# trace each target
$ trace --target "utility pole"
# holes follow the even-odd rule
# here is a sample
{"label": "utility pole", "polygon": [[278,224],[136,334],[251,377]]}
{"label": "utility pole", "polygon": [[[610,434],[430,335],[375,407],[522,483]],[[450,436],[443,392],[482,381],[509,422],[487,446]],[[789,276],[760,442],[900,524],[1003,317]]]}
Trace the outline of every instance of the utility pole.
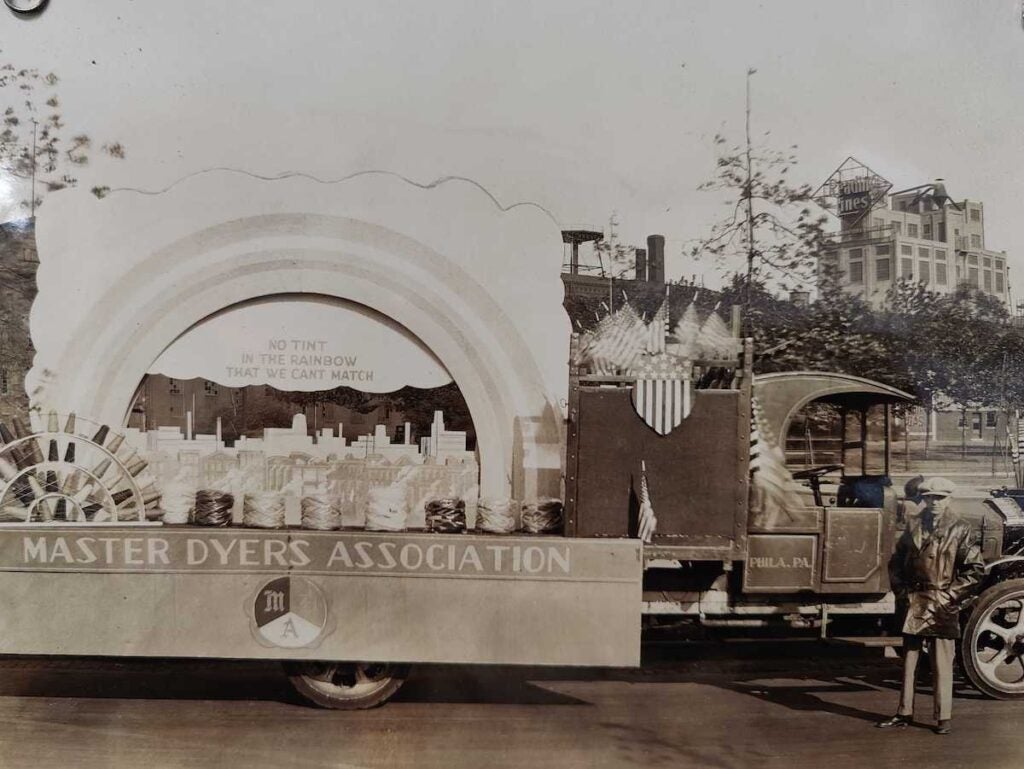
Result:
{"label": "utility pole", "polygon": [[744,289],[745,323],[748,327],[748,331],[752,334],[751,317],[752,282],[754,269],[755,247],[754,235],[755,227],[753,208],[753,186],[751,134],[750,127],[751,105],[751,76],[757,72],[755,68],[748,68],[746,79],[746,98],[745,121],[746,145],[746,181],[744,191],[747,203],[747,220],[748,238],[746,283]]}

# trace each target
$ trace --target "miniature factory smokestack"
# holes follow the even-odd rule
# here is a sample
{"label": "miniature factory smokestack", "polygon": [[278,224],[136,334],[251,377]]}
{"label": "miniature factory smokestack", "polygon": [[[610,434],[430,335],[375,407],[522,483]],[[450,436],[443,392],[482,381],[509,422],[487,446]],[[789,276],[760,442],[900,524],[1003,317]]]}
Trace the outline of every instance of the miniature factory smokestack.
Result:
{"label": "miniature factory smokestack", "polygon": [[645,249],[637,248],[635,250],[635,281],[647,281],[647,253]]}
{"label": "miniature factory smokestack", "polygon": [[647,281],[654,283],[663,284],[665,277],[664,250],[665,240],[664,236],[655,234],[647,237]]}

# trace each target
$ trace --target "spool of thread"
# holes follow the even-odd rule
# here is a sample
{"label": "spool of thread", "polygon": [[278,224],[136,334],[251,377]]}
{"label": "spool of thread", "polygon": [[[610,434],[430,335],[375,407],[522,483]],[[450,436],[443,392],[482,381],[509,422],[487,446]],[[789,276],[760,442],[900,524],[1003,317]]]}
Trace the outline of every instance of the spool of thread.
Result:
{"label": "spool of thread", "polygon": [[543,498],[527,502],[522,505],[522,527],[524,532],[532,534],[554,534],[562,532],[563,524],[563,506],[561,500],[554,498]]}
{"label": "spool of thread", "polygon": [[167,525],[186,525],[190,523],[194,515],[195,495],[191,490],[182,489],[169,491],[161,497],[161,506],[164,511],[162,521]]}
{"label": "spool of thread", "polygon": [[243,498],[243,525],[248,527],[272,529],[285,527],[285,500],[284,495],[274,492],[264,493],[246,493]]}
{"label": "spool of thread", "polygon": [[366,529],[377,531],[403,531],[406,527],[407,512],[405,508],[405,489],[397,487],[384,486],[370,488],[367,497],[366,520]]}
{"label": "spool of thread", "polygon": [[507,498],[480,498],[477,507],[477,516],[475,526],[476,530],[483,533],[506,534],[513,532],[516,528],[515,509],[514,500]]}
{"label": "spool of thread", "polygon": [[429,500],[425,505],[425,523],[427,531],[441,533],[463,533],[467,529],[465,506],[465,502],[462,498],[449,497]]}
{"label": "spool of thread", "polygon": [[234,501],[234,497],[231,493],[214,490],[198,490],[195,496],[195,503],[194,524],[202,526],[225,527],[230,526]]}
{"label": "spool of thread", "polygon": [[325,531],[339,529],[342,525],[341,500],[338,495],[318,494],[303,496],[300,500],[302,527],[308,529]]}

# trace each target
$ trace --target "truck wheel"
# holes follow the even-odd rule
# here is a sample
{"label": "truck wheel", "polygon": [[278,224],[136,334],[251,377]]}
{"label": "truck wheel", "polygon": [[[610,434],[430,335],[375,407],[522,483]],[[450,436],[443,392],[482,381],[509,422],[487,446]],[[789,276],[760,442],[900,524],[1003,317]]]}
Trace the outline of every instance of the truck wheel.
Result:
{"label": "truck wheel", "polygon": [[285,668],[292,684],[303,697],[322,707],[343,710],[356,710],[372,708],[383,704],[402,686],[409,673],[409,666],[389,663],[311,662],[287,662]]}
{"label": "truck wheel", "polygon": [[962,643],[963,661],[966,673],[975,687],[985,694],[997,699],[1013,699],[1024,698],[1024,613],[1024,579],[1015,579],[996,584],[983,592],[965,626]]}

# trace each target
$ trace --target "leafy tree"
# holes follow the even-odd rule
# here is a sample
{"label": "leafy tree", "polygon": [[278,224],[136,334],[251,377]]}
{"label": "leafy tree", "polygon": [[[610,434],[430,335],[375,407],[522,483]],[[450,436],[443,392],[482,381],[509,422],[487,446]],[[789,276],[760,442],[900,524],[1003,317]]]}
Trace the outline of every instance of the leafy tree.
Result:
{"label": "leafy tree", "polygon": [[[63,121],[58,92],[59,79],[56,74],[23,68],[8,63],[0,66],[0,109],[2,116],[0,127],[0,173],[23,181],[28,188],[28,195],[20,204],[32,215],[43,201],[45,194],[76,185],[78,170],[89,162],[94,145],[88,134],[71,132]],[[111,158],[125,158],[125,149],[119,141],[102,144],[100,151]],[[94,188],[93,192],[101,196],[105,188]]]}
{"label": "leafy tree", "polygon": [[[711,258],[721,268],[728,268],[741,258],[746,262],[745,283],[751,294],[744,296],[743,306],[749,309],[757,281],[772,282],[785,291],[810,288],[814,283],[818,255],[824,251],[828,238],[825,228],[827,218],[812,201],[812,186],[791,181],[791,171],[797,165],[796,144],[782,152],[752,141],[750,130],[750,78],[757,70],[750,69],[747,76],[746,139],[744,144],[732,144],[722,135],[716,135],[714,142],[718,153],[715,177],[699,185],[698,190],[726,193],[730,214],[712,226],[710,234],[691,247],[690,255],[696,259]],[[748,328],[753,319],[747,312]]]}

